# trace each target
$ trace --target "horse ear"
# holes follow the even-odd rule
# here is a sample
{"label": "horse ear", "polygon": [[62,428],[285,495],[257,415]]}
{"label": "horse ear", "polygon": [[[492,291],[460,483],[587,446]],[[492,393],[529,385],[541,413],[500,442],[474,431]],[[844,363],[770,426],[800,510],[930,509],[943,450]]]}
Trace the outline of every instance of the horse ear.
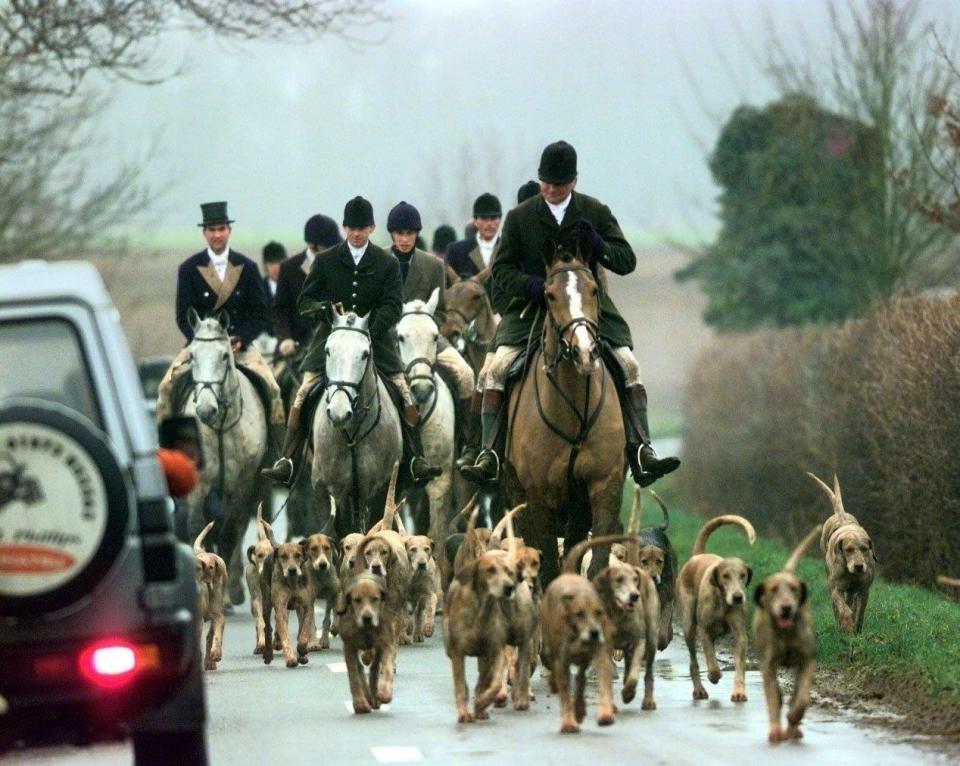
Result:
{"label": "horse ear", "polygon": [[200,317],[196,310],[192,306],[187,309],[187,319],[190,326],[193,332],[195,333],[201,321]]}
{"label": "horse ear", "polygon": [[559,249],[555,240],[551,237],[547,237],[544,241],[541,255],[548,272],[558,259]]}
{"label": "horse ear", "polygon": [[431,315],[435,313],[439,299],[439,288],[435,287],[431,293],[430,297],[424,307],[425,311]]}
{"label": "horse ear", "polygon": [[362,317],[358,317],[354,325],[358,329],[363,330],[367,330],[369,322],[370,315],[368,314]]}
{"label": "horse ear", "polygon": [[222,328],[225,332],[229,329],[231,323],[231,319],[229,314],[226,310],[222,310],[217,313],[216,318],[218,322]]}

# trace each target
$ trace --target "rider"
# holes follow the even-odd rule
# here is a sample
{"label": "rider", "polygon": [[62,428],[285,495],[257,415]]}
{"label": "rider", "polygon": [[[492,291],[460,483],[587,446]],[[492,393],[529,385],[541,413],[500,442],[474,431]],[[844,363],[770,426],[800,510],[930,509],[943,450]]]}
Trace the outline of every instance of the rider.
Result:
{"label": "rider", "polygon": [[[279,388],[269,367],[258,351],[250,344],[259,334],[270,330],[268,302],[257,266],[253,261],[229,247],[232,220],[228,216],[226,202],[201,203],[202,221],[199,225],[208,247],[183,261],[178,270],[176,305],[176,321],[188,344],[193,340],[193,331],[187,316],[192,307],[200,317],[214,316],[221,312],[228,314],[228,330],[236,362],[254,372],[268,387],[271,401],[269,423],[273,439],[283,432],[284,414]],[[174,379],[186,372],[191,358],[189,346],[185,346],[177,355],[158,386],[157,421],[171,417],[174,404],[168,400]]]}
{"label": "rider", "polygon": [[301,369],[305,374],[290,411],[283,455],[264,475],[278,482],[289,484],[295,472],[293,459],[300,454],[306,430],[302,425],[300,415],[307,393],[316,382],[324,377],[326,339],[330,331],[330,310],[339,303],[345,311],[370,317],[368,328],[375,364],[380,373],[388,377],[401,393],[403,404],[403,426],[405,450],[409,456],[410,475],[415,484],[422,484],[439,475],[439,469],[429,465],[423,457],[417,425],[418,415],[413,398],[404,378],[396,344],[394,328],[401,315],[403,290],[399,262],[387,252],[368,241],[375,228],[372,204],[360,195],[347,202],[342,223],[348,240],[316,256],[300,295],[298,307],[302,315],[317,313],[317,327]]}
{"label": "rider", "polygon": [[313,323],[310,318],[301,316],[297,308],[298,297],[317,254],[342,242],[338,227],[334,220],[322,214],[315,214],[306,221],[304,228],[305,249],[281,264],[273,310],[273,323],[281,355],[290,356],[298,346],[307,345],[313,332]]}
{"label": "rider", "polygon": [[[391,250],[400,263],[403,285],[403,302],[419,299],[426,303],[435,288],[439,296],[435,315],[436,322],[441,325],[445,316],[446,273],[443,261],[430,254],[415,248],[416,236],[422,228],[420,214],[414,206],[403,201],[392,208],[388,216],[387,227],[393,242]],[[438,339],[437,363],[451,374],[457,385],[457,416],[460,423],[470,428],[469,408],[475,385],[474,373],[470,366],[444,336],[440,335]],[[468,441],[475,435],[467,434]]]}
{"label": "rider", "polygon": [[493,260],[494,251],[500,239],[498,235],[502,216],[502,207],[498,198],[491,193],[483,193],[475,201],[473,207],[473,225],[476,230],[475,234],[450,245],[447,250],[446,262],[461,278],[472,278],[481,275],[480,280],[486,282],[488,295],[490,295],[490,282],[488,278]]}
{"label": "rider", "polygon": [[[508,213],[501,242],[493,266],[494,295],[503,314],[495,341],[496,351],[481,373],[483,389],[482,416],[484,448],[473,465],[461,466],[461,472],[470,480],[480,482],[496,480],[499,473],[499,458],[493,449],[492,437],[501,407],[507,371],[524,347],[544,299],[545,267],[542,257],[544,243],[550,238],[556,242],[576,236],[584,228],[592,238],[590,258],[591,268],[596,274],[599,266],[623,276],[635,270],[636,258],[609,208],[596,199],[574,191],[577,180],[577,156],[573,146],[561,140],[549,145],[543,151],[539,168],[540,194],[530,198]],[[621,368],[625,386],[622,404],[627,442],[627,455],[635,482],[644,485],[676,469],[680,464],[676,457],[658,458],[649,441],[646,391],[640,379],[640,368],[633,354],[630,330],[598,277],[600,288],[600,337],[612,350]]]}

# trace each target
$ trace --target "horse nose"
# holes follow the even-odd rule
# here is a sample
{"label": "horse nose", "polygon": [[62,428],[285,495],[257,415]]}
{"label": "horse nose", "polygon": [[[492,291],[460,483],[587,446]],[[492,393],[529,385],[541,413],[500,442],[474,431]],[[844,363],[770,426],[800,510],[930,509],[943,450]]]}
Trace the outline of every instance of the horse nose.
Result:
{"label": "horse nose", "polygon": [[433,388],[432,384],[425,382],[417,382],[411,385],[411,390],[418,403],[425,403],[431,396]]}

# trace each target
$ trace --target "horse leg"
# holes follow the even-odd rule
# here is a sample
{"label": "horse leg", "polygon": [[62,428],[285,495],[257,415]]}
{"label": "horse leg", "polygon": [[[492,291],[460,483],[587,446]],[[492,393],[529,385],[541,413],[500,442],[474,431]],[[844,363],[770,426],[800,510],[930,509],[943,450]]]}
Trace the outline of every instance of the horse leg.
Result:
{"label": "horse leg", "polygon": [[452,490],[452,477],[448,471],[430,482],[427,487],[427,494],[429,502],[429,519],[427,527],[427,533],[436,544],[442,541],[445,535],[447,512],[451,502]]}
{"label": "horse leg", "polygon": [[525,541],[534,541],[527,544],[537,548],[542,552],[542,560],[540,576],[544,589],[555,578],[560,574],[560,565],[557,541],[551,512],[545,505],[529,498],[526,510],[517,516],[519,523],[518,534],[523,537]]}
{"label": "horse leg", "polygon": [[244,600],[244,593],[242,584],[243,568],[240,557],[234,555],[239,552],[240,543],[249,523],[250,516],[245,499],[240,498],[233,505],[234,511],[231,515],[225,518],[221,531],[219,542],[220,555],[228,565],[228,591],[231,603],[239,606]]}
{"label": "horse leg", "polygon": [[[590,485],[588,490],[591,514],[593,523],[592,530],[594,537],[616,534],[619,528],[619,513],[622,494],[622,474],[618,471],[609,474]],[[591,579],[607,566],[609,555],[609,546],[599,546],[593,550],[593,556],[588,574]]]}

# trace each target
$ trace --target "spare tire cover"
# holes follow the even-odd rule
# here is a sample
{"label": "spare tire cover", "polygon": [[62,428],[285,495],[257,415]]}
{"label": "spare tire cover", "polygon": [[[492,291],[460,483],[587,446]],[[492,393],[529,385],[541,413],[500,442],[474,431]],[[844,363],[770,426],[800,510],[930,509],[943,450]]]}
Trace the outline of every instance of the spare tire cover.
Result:
{"label": "spare tire cover", "polygon": [[17,615],[44,613],[67,607],[86,595],[104,577],[124,546],[130,511],[130,491],[124,475],[106,437],[85,418],[58,404],[32,400],[7,401],[0,408],[0,614]]}

